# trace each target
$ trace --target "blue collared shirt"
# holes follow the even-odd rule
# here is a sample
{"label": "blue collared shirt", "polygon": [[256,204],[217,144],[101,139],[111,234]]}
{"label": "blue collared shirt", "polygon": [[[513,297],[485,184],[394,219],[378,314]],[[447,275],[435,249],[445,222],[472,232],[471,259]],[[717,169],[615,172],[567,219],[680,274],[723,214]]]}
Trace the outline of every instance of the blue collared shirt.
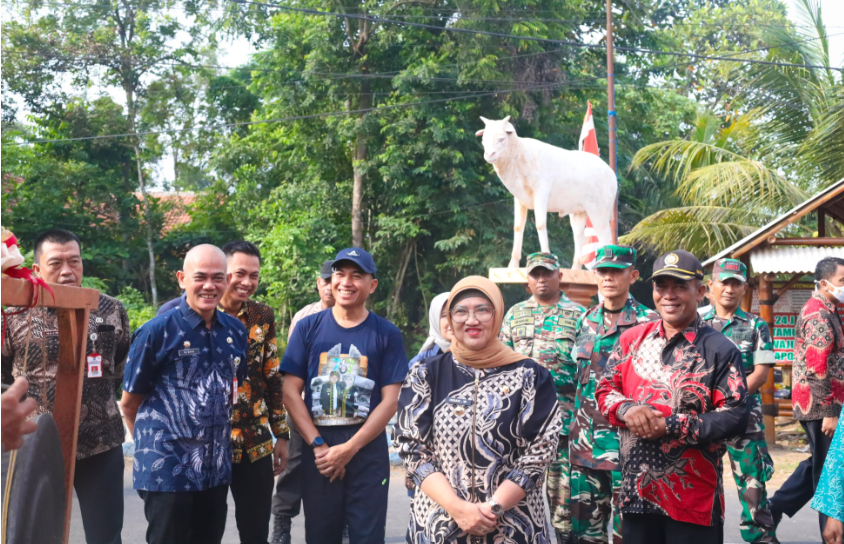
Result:
{"label": "blue collared shirt", "polygon": [[146,396],[139,407],[134,426],[135,453],[133,467],[133,487],[138,490],[192,492],[230,484],[232,451],[231,434],[232,388],[237,366],[246,362],[247,338],[245,327],[238,319],[217,310],[210,331],[203,318],[189,306],[183,297],[179,307],[153,319],[136,331],[125,366],[123,387],[125,391]]}

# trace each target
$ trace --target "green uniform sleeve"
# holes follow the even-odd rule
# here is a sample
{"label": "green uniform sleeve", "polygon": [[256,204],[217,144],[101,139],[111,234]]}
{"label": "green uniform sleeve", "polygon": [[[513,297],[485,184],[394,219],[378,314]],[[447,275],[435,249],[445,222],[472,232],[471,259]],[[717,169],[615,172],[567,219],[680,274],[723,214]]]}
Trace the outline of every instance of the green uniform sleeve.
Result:
{"label": "green uniform sleeve", "polygon": [[506,314],[502,323],[500,334],[499,336],[501,341],[510,348],[514,348],[514,344],[512,336],[512,332],[511,323],[513,315],[513,307]]}

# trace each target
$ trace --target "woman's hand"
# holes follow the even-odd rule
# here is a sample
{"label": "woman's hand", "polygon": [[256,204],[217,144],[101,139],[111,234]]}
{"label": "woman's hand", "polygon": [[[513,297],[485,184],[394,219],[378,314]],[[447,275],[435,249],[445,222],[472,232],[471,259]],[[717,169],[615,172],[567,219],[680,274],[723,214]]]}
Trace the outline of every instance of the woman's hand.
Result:
{"label": "woman's hand", "polygon": [[822,535],[826,544],[842,544],[842,538],[844,535],[844,524],[843,522],[828,516],[824,531]]}
{"label": "woman's hand", "polygon": [[413,490],[415,486],[413,479],[408,475],[406,475],[405,484],[406,489],[409,490]]}
{"label": "woman's hand", "polygon": [[482,510],[480,504],[460,500],[456,505],[449,513],[461,529],[468,534],[477,535],[484,535],[494,530],[498,521],[496,517],[490,513],[486,515]]}

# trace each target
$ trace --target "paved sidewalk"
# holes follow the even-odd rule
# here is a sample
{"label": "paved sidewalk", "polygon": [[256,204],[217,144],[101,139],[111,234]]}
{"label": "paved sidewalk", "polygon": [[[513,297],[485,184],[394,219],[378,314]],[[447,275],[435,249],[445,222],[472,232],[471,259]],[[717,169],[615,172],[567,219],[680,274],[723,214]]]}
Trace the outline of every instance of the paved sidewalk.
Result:
{"label": "paved sidewalk", "polygon": [[[390,483],[390,494],[386,544],[404,543],[405,538],[409,501],[403,483],[403,471],[394,468]],[[124,479],[125,515],[124,519],[123,544],[143,544],[145,540],[146,521],[143,512],[143,504],[137,494],[131,487],[131,461],[127,461]],[[784,518],[777,533],[783,544],[821,543],[817,525],[817,514],[807,506],[793,518]],[[724,542],[728,544],[738,544],[742,542],[738,525],[740,508],[732,478],[727,478],[725,483],[727,503],[725,534]],[[85,544],[78,504],[74,496],[74,506],[70,537],[70,544]],[[231,495],[229,495],[229,506],[224,544],[239,544],[234,516],[234,507]],[[301,544],[305,543],[304,536],[303,517],[299,516],[294,521],[292,536],[294,543]]]}

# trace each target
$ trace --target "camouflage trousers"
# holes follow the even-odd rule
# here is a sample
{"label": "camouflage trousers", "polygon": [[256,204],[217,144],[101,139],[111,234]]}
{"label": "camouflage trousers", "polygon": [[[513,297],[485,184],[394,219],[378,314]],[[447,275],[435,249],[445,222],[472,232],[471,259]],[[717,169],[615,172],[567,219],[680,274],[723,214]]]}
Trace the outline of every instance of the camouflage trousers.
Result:
{"label": "camouflage trousers", "polygon": [[612,522],[613,544],[622,544],[621,532],[622,522],[622,515],[617,509],[622,478],[619,471],[598,470],[574,465],[571,468],[571,507],[574,542],[584,544],[606,544],[608,540],[608,524]]}
{"label": "camouflage trousers", "polygon": [[571,540],[572,525],[570,503],[570,470],[568,437],[560,435],[556,458],[549,466],[547,476],[547,496],[551,517],[551,522],[556,534],[557,544],[568,544]]}
{"label": "camouflage trousers", "polygon": [[775,527],[768,503],[765,484],[774,474],[773,462],[768,453],[761,410],[761,401],[754,402],[755,395],[750,398],[750,415],[747,433],[727,441],[727,450],[730,456],[732,472],[737,488],[742,509],[740,520],[740,529],[743,540],[750,543],[762,542],[769,543],[778,541],[775,535]]}

